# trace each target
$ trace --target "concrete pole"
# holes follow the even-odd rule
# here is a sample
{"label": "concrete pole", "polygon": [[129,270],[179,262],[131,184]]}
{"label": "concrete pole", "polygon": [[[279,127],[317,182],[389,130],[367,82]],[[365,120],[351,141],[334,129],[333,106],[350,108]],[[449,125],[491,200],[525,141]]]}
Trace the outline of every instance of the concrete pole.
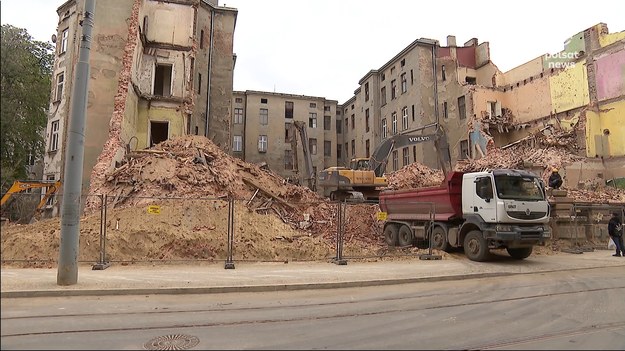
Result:
{"label": "concrete pole", "polygon": [[61,211],[61,233],[58,272],[57,273],[57,285],[67,286],[77,284],[78,276],[78,257],[79,245],[81,198],[84,152],[84,133],[88,92],[90,47],[95,8],[95,0],[85,0],[84,18],[81,22],[82,34],[80,38],[79,59],[76,68],[76,73],[72,95],[72,111],[67,132],[67,143],[65,155],[65,165],[63,177],[63,199]]}

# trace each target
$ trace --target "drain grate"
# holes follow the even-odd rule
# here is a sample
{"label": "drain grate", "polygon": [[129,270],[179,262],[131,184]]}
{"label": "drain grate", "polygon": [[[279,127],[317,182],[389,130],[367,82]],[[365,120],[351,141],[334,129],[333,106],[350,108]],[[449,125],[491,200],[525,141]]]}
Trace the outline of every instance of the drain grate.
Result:
{"label": "drain grate", "polygon": [[180,334],[175,334],[173,335],[167,335],[158,337],[153,339],[149,341],[144,344],[144,348],[147,350],[184,350],[189,349],[198,345],[200,340],[195,336]]}

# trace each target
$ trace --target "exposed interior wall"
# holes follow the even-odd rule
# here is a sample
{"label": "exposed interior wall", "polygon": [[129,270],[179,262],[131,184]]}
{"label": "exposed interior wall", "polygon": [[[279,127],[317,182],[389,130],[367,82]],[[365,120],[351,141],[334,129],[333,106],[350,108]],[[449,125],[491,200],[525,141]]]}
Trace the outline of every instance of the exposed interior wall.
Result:
{"label": "exposed interior wall", "polygon": [[[510,109],[514,118],[514,123],[525,123],[549,115],[552,111],[552,92],[550,85],[549,77],[537,78],[526,78],[514,85],[504,93],[501,99],[503,106]],[[567,85],[566,79],[561,81],[562,86]],[[566,97],[562,96],[561,100],[565,101]],[[568,91],[564,86],[561,90]],[[557,90],[561,95],[565,93]]]}
{"label": "exposed interior wall", "polygon": [[579,63],[560,72],[555,75],[549,77],[549,84],[552,103],[551,105],[553,112],[558,112],[565,111],[580,107],[589,104],[589,96],[587,70],[585,64]]}
{"label": "exposed interior wall", "polygon": [[587,157],[598,157],[625,156],[625,100],[621,100],[608,104],[602,104],[599,112],[589,110],[586,114],[586,131]]}
{"label": "exposed interior wall", "polygon": [[517,82],[521,82],[529,77],[539,75],[543,72],[543,56],[541,56],[536,58],[514,68],[504,73],[503,77],[503,81],[501,85],[507,85],[516,84]]}
{"label": "exposed interior wall", "polygon": [[611,99],[625,95],[625,50],[622,46],[619,51],[595,58],[595,61],[597,97],[600,101]]}
{"label": "exposed interior wall", "polygon": [[571,164],[564,167],[560,172],[563,177],[564,185],[569,188],[577,188],[580,183],[586,183],[586,186],[604,186],[606,181],[612,179],[625,178],[625,157],[618,158],[608,159],[603,160],[599,159],[589,159]]}
{"label": "exposed interior wall", "polygon": [[[169,2],[151,1],[145,1],[143,7],[143,15],[148,17],[147,31],[145,31],[148,42],[155,42],[181,46],[190,47],[193,43],[193,35],[194,11],[193,7],[188,4],[178,4]],[[143,23],[143,17],[139,20]]]}
{"label": "exposed interior wall", "polygon": [[[133,0],[135,1],[114,2],[119,5],[124,4],[133,6],[127,9],[126,15],[114,16],[106,15],[107,10],[102,8],[104,17],[120,20],[119,28],[123,31],[125,40],[123,50],[110,60],[120,63],[116,85],[111,91],[116,91],[113,102],[113,110],[110,116],[108,128],[98,129],[89,126],[92,132],[101,135],[105,140],[104,146],[98,149],[99,155],[92,160],[98,160],[93,164],[85,163],[85,171],[89,176],[91,193],[100,193],[100,189],[104,182],[104,175],[115,165],[114,161],[122,155],[126,145],[122,139],[122,126],[126,108],[127,94],[132,88],[132,72],[134,52],[137,42],[139,24],[138,17],[142,0]],[[110,2],[97,2],[101,6],[111,6]],[[96,26],[103,29],[107,26]],[[108,134],[101,131],[108,130]],[[93,203],[88,201],[87,206]],[[121,63],[118,57],[122,57]],[[84,159],[87,160],[87,152]],[[107,95],[111,96],[109,91]]]}
{"label": "exposed interior wall", "polygon": [[217,145],[221,147],[227,153],[231,153],[231,129],[233,77],[234,71],[233,45],[235,24],[237,15],[237,11],[233,10],[220,10],[215,12],[215,19],[213,45],[211,48],[213,50],[210,77],[211,81],[210,92],[209,133],[208,137]]}

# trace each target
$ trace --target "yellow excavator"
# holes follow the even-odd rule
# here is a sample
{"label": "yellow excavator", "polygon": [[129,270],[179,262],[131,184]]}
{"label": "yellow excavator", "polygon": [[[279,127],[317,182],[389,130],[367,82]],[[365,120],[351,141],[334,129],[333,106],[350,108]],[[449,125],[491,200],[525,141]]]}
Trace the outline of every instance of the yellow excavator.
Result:
{"label": "yellow excavator", "polygon": [[445,175],[451,170],[451,160],[446,133],[439,126],[434,134],[426,135],[414,135],[409,132],[395,135],[382,141],[373,152],[370,158],[355,158],[350,161],[349,168],[338,166],[326,168],[319,174],[318,185],[327,189],[333,189],[330,193],[330,200],[371,201],[378,201],[380,191],[388,185],[386,177],[384,173],[389,156],[393,150],[419,143],[433,141],[438,154],[439,164]]}
{"label": "yellow excavator", "polygon": [[2,197],[0,206],[4,205],[8,201],[12,194],[18,193],[29,189],[40,188],[47,188],[46,192],[37,206],[36,209],[38,211],[45,205],[49,198],[57,192],[61,185],[61,180],[52,181],[32,180],[16,180],[9,189],[6,194]]}

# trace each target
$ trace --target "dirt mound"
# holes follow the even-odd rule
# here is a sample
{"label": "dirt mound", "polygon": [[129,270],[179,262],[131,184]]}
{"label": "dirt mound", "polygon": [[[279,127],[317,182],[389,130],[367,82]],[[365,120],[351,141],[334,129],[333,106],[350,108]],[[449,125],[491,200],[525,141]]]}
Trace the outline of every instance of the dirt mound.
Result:
{"label": "dirt mound", "polygon": [[[234,258],[240,260],[322,260],[335,256],[338,206],[307,188],[291,184],[267,168],[245,162],[227,155],[207,138],[199,136],[186,136],[168,140],[150,149],[135,151],[126,155],[125,162],[104,176],[105,181],[90,192],[108,195],[106,230],[107,236],[106,254],[109,261],[179,260],[186,259],[223,259],[227,258],[228,199],[234,199]],[[2,256],[4,260],[57,260],[60,231],[60,218],[56,218],[29,225],[10,224],[3,227]],[[381,239],[380,222],[376,220],[377,205],[348,205],[345,210],[345,223],[344,254],[353,256],[374,255],[385,245]],[[100,210],[98,201],[88,205],[85,215],[81,219],[79,260],[93,262],[99,259]],[[156,214],[147,210],[152,207],[159,208]]]}
{"label": "dirt mound", "polygon": [[305,202],[324,201],[316,193],[307,188],[287,183],[283,178],[267,169],[227,155],[207,138],[200,136],[186,136],[171,139],[163,142],[150,149],[132,152],[126,156],[126,163],[117,168],[107,175],[104,187],[95,193],[105,193],[124,199],[115,206],[124,207],[132,205],[134,200],[140,197],[184,197],[188,198],[227,197],[238,199],[250,199],[258,188],[270,194],[290,202]]}

